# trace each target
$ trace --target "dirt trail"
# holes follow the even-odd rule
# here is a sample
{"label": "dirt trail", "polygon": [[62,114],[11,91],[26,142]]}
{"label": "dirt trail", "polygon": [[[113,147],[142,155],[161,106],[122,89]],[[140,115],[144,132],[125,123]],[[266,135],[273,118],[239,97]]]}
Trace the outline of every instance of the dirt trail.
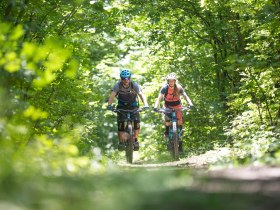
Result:
{"label": "dirt trail", "polygon": [[255,193],[259,192],[273,194],[280,194],[280,166],[270,167],[272,166],[256,166],[232,167],[223,168],[213,166],[212,164],[217,162],[230,155],[230,152],[228,148],[223,148],[214,151],[210,151],[204,154],[181,159],[178,161],[159,163],[153,163],[147,164],[143,162],[137,161],[133,164],[120,164],[123,166],[138,168],[154,168],[173,167],[177,169],[195,169],[193,170],[194,177],[200,177],[197,182],[194,182],[192,188],[196,188],[204,191],[219,192],[221,191],[251,193]]}
{"label": "dirt trail", "polygon": [[206,153],[201,155],[193,156],[185,158],[180,158],[180,160],[160,163],[147,163],[143,161],[138,160],[137,153],[134,162],[134,164],[130,164],[122,163],[119,165],[138,168],[139,167],[149,168],[149,167],[153,168],[162,167],[175,167],[198,168],[202,168],[207,169],[211,164],[216,162],[220,159],[230,155],[230,153],[229,149],[225,148],[221,148],[221,149],[213,151],[209,151]]}

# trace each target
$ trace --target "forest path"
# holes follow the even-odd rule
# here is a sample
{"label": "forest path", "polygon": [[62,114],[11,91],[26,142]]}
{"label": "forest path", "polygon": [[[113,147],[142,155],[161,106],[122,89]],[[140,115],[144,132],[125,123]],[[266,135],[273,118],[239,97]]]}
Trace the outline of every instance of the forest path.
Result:
{"label": "forest path", "polygon": [[188,170],[195,180],[191,187],[193,189],[210,192],[229,192],[252,193],[257,193],[259,192],[280,195],[280,166],[258,166],[254,165],[235,167],[220,167],[211,164],[229,156],[229,152],[227,148],[222,148],[218,150],[209,151],[204,154],[183,158],[177,161],[158,163],[146,163],[143,161],[136,161],[132,164],[121,163],[119,166],[131,168],[140,168],[158,170],[166,168],[173,170]]}

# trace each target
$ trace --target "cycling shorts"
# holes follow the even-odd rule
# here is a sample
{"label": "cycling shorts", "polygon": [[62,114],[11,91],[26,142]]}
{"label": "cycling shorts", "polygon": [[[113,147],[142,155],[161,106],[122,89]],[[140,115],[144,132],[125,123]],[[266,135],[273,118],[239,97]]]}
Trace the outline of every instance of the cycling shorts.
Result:
{"label": "cycling shorts", "polygon": [[[117,121],[118,127],[118,131],[126,131],[127,129],[126,117],[125,114],[119,113],[118,114]],[[131,117],[134,130],[139,130],[140,128],[140,116],[139,112],[137,113],[131,113]]]}
{"label": "cycling shorts", "polygon": [[[178,124],[181,125],[183,124],[183,116],[182,111],[176,111],[176,117],[178,120]],[[171,113],[166,113],[165,116],[165,120],[166,122],[170,122],[171,120]],[[166,108],[181,108],[182,106],[181,104],[177,106],[166,106]]]}

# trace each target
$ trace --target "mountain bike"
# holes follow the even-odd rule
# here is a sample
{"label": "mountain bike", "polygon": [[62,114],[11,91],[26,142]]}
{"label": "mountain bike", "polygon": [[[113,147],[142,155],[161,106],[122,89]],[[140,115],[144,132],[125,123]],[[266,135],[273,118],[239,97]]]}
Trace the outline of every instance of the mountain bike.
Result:
{"label": "mountain bike", "polygon": [[126,132],[128,133],[129,137],[125,142],[125,151],[126,159],[128,163],[132,163],[133,161],[134,142],[134,131],[133,127],[134,122],[132,118],[132,114],[134,114],[145,110],[148,108],[138,108],[131,110],[117,108],[113,108],[112,111],[116,113],[118,113],[126,117],[124,122],[126,126]]}
{"label": "mountain bike", "polygon": [[166,114],[170,114],[171,122],[171,124],[169,128],[168,145],[169,143],[170,149],[169,147],[171,154],[172,158],[176,160],[179,160],[179,144],[181,140],[181,131],[179,126],[178,125],[178,120],[176,116],[176,112],[181,111],[189,111],[190,109],[189,105],[188,107],[174,108],[165,108],[155,109],[156,112],[158,112]]}

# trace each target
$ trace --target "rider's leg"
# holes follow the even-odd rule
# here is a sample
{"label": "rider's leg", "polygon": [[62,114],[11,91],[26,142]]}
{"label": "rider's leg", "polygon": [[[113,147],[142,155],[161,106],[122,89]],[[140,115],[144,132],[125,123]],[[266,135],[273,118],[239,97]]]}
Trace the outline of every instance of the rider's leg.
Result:
{"label": "rider's leg", "polygon": [[127,141],[129,137],[128,133],[123,131],[119,131],[118,134],[119,142],[123,142]]}
{"label": "rider's leg", "polygon": [[169,133],[170,125],[171,127],[171,122],[170,121],[166,121],[165,124],[165,132],[164,133],[165,137],[168,137]]}
{"label": "rider's leg", "polygon": [[134,151],[138,151],[139,150],[139,146],[138,137],[140,130],[140,116],[139,112],[137,113],[132,114],[133,123],[134,133]]}
{"label": "rider's leg", "polygon": [[135,120],[134,123],[134,150],[137,151],[139,150],[139,146],[138,137],[140,130],[140,122],[139,120]]}
{"label": "rider's leg", "polygon": [[[183,120],[182,112],[177,112],[176,114],[178,121],[178,127],[180,130],[180,131],[182,135]],[[183,143],[181,139],[180,138],[179,145],[179,152],[183,152]]]}
{"label": "rider's leg", "polygon": [[118,128],[118,134],[119,142],[124,142],[128,139],[126,130],[127,128],[127,126],[124,120],[119,117],[117,122]]}
{"label": "rider's leg", "polygon": [[[169,131],[171,124],[171,122],[169,121],[165,121],[165,131],[164,136],[166,139],[169,139]],[[170,151],[171,151],[172,147],[171,142],[168,140],[166,141],[168,141],[167,144],[167,150]]]}
{"label": "rider's leg", "polygon": [[125,119],[126,120],[124,115],[119,113],[118,112],[117,118],[118,134],[119,143],[120,142],[125,142],[127,139],[126,132],[125,132],[127,128],[127,124],[125,123]]}
{"label": "rider's leg", "polygon": [[178,125],[180,125],[178,126],[183,125],[183,116],[181,111],[177,111],[179,112],[176,112],[176,116],[178,120]]}
{"label": "rider's leg", "polygon": [[[170,118],[169,115],[166,114],[165,117],[165,129],[164,136],[165,138],[169,139],[169,132],[171,124]],[[170,151],[172,148],[170,141],[168,139],[167,146],[167,150]]]}
{"label": "rider's leg", "polygon": [[134,123],[134,139],[137,139],[139,134],[140,128],[140,121],[139,120],[135,120]]}
{"label": "rider's leg", "polygon": [[165,114],[165,131],[164,135],[167,139],[169,135],[169,129],[171,125],[170,119],[170,115],[169,114]]}
{"label": "rider's leg", "polygon": [[119,120],[118,121],[118,140],[119,138],[118,150],[121,151],[125,150],[125,140],[126,142],[129,137],[128,133],[124,130],[126,129],[125,126],[126,126],[124,122]]}

